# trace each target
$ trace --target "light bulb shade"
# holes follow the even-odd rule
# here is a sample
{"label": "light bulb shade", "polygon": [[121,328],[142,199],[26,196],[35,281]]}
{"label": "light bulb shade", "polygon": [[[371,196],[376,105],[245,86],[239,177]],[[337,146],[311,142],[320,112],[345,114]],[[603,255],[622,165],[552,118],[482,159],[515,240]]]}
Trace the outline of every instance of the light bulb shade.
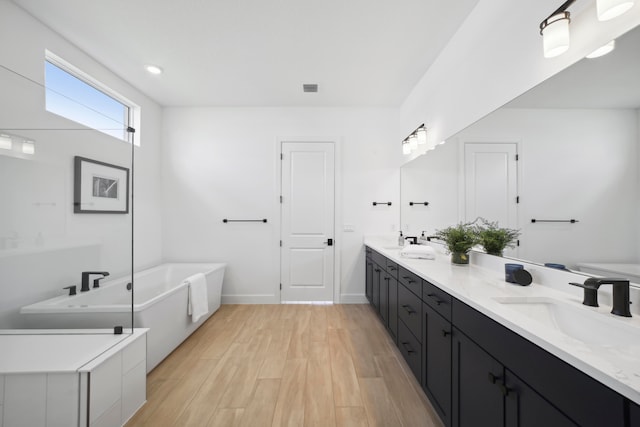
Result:
{"label": "light bulb shade", "polygon": [[596,4],[598,20],[601,21],[606,21],[614,18],[621,15],[629,10],[634,4],[634,0],[597,0]]}
{"label": "light bulb shade", "polygon": [[416,135],[414,134],[412,134],[409,138],[409,143],[411,150],[416,150],[418,147],[418,139]]}
{"label": "light bulb shade", "polygon": [[411,154],[411,148],[409,143],[407,142],[403,142],[402,145],[403,154],[406,155]]}
{"label": "light bulb shade", "polygon": [[613,40],[595,50],[591,53],[585,56],[590,59],[601,57],[609,53],[615,49],[615,40]]}
{"label": "light bulb shade", "polygon": [[569,28],[570,18],[569,12],[562,12],[550,17],[543,22],[540,27],[543,38],[544,58],[550,58],[560,55],[568,50],[570,42]]}
{"label": "light bulb shade", "polygon": [[422,127],[420,127],[417,131],[416,133],[417,137],[417,142],[420,146],[427,143],[427,133],[426,128]]}

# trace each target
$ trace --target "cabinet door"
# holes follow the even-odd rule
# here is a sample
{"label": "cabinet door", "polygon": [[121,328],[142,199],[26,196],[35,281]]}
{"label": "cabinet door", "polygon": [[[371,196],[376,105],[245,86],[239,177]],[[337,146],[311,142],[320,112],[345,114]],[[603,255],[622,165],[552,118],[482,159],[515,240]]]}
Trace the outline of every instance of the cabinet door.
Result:
{"label": "cabinet door", "polygon": [[393,276],[389,282],[388,297],[388,310],[389,314],[388,323],[388,329],[394,341],[397,342],[397,335],[398,313],[398,281]]}
{"label": "cabinet door", "polygon": [[372,303],[376,311],[379,311],[380,295],[380,290],[381,274],[382,270],[375,264],[373,266],[372,293]]}
{"label": "cabinet door", "polygon": [[432,402],[438,411],[445,425],[451,425],[451,385],[452,375],[451,371],[452,363],[451,359],[452,351],[452,328],[451,323],[426,304],[423,304],[423,385]]}
{"label": "cabinet door", "polygon": [[373,290],[373,262],[367,257],[366,264],[366,274],[365,291],[366,297],[371,304],[373,298],[372,294]]}
{"label": "cabinet door", "polygon": [[569,427],[575,427],[578,425],[572,421],[507,369],[505,369],[505,408],[506,426],[511,427],[535,427],[540,426]]}
{"label": "cabinet door", "polygon": [[388,308],[389,310],[388,295],[389,284],[391,277],[383,270],[382,277],[380,282],[379,311],[380,317],[381,317],[385,326],[388,326]]}
{"label": "cabinet door", "polygon": [[630,408],[630,424],[628,424],[632,427],[640,427],[640,406],[632,402],[629,402]]}
{"label": "cabinet door", "polygon": [[458,427],[469,427],[484,426],[499,427],[504,425],[504,397],[501,389],[503,372],[503,366],[458,330],[454,328],[453,333],[453,364],[452,425]]}

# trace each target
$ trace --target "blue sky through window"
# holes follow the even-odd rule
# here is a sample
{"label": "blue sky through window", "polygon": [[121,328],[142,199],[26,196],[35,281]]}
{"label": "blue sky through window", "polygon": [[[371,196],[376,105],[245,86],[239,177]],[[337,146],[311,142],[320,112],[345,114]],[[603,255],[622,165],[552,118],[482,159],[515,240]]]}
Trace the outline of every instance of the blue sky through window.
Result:
{"label": "blue sky through window", "polygon": [[46,110],[122,140],[129,141],[126,131],[128,120],[128,107],[122,103],[51,63],[46,60],[45,65]]}

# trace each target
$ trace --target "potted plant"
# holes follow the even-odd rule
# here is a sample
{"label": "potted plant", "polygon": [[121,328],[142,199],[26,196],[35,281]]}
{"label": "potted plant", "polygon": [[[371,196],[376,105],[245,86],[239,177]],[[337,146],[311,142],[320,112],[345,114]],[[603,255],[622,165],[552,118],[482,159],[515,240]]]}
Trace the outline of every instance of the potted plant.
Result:
{"label": "potted plant", "polygon": [[515,248],[515,243],[520,234],[520,231],[512,229],[499,227],[497,222],[490,222],[483,218],[479,218],[480,223],[476,225],[476,229],[479,240],[479,244],[483,247],[486,253],[497,256],[502,256],[505,248]]}
{"label": "potted plant", "polygon": [[460,223],[454,226],[451,226],[441,230],[436,230],[434,236],[438,239],[443,241],[451,255],[451,262],[457,264],[468,264],[469,260],[468,251],[475,245],[479,243],[477,231],[473,224],[474,223]]}

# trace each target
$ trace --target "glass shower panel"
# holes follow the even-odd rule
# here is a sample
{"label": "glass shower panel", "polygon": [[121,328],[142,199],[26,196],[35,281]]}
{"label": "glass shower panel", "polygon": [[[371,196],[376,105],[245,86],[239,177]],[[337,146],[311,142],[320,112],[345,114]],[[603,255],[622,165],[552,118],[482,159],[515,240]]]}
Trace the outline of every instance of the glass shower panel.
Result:
{"label": "glass shower panel", "polygon": [[[101,329],[106,333],[113,333],[115,327],[122,327],[125,335],[133,326],[132,253],[132,207],[133,145],[97,130],[91,129],[47,111],[45,107],[45,90],[40,77],[32,79],[0,63],[0,208],[0,333],[15,333],[15,329],[44,330],[64,329],[74,333],[82,333],[89,329]],[[127,130],[121,119],[113,121],[109,128]],[[80,100],[69,97],[67,101],[83,105]]]}

